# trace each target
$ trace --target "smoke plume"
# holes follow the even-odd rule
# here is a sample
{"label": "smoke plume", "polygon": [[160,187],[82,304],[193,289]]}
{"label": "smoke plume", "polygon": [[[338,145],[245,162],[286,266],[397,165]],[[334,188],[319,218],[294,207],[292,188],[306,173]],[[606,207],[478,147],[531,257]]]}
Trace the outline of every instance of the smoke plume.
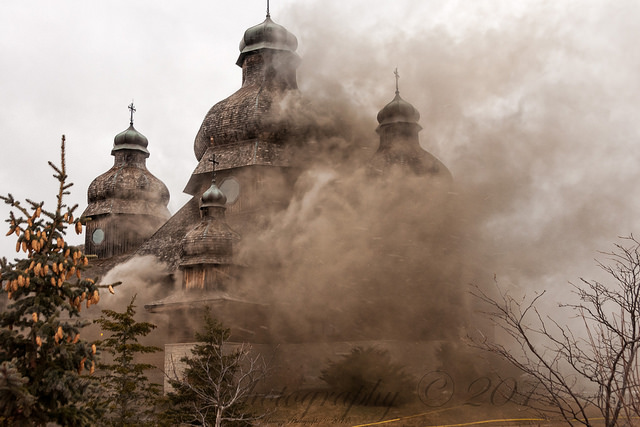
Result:
{"label": "smoke plume", "polygon": [[[343,116],[358,118],[350,122],[351,145],[370,140],[375,148],[375,113],[393,97],[393,67],[399,66],[401,95],[421,112],[421,145],[442,160],[452,171],[456,186],[458,215],[477,232],[474,252],[489,259],[488,271],[526,287],[560,286],[591,269],[596,251],[609,248],[617,236],[634,232],[637,204],[633,196],[636,178],[637,151],[633,148],[639,135],[632,119],[640,87],[635,77],[640,58],[629,42],[638,6],[626,1],[615,6],[593,1],[579,8],[574,4],[542,4],[533,2],[519,8],[502,8],[498,2],[492,11],[463,2],[455,2],[448,7],[402,1],[394,26],[375,25],[358,30],[356,5],[346,14],[325,3],[292,7],[290,21],[299,26],[293,30],[303,42],[303,64],[300,71],[300,87],[310,99],[324,99],[334,111],[357,111]],[[415,12],[424,25],[403,31],[405,20],[408,28]],[[461,25],[460,19],[472,19]]]}
{"label": "smoke plume", "polygon": [[[640,90],[633,73],[640,61],[625,39],[633,25],[627,16],[631,3],[615,8],[596,2],[584,9],[567,5],[530,4],[522,9],[490,17],[480,8],[477,24],[456,28],[431,17],[410,32],[382,28],[378,37],[372,28],[351,26],[352,13],[338,13],[337,6],[318,2],[294,5],[280,21],[299,37],[303,59],[299,74],[300,89],[311,104],[311,113],[300,117],[325,130],[312,137],[313,166],[298,179],[296,196],[287,210],[272,219],[272,227],[261,235],[244,237],[239,253],[257,272],[245,282],[248,294],[284,305],[280,328],[307,320],[308,324],[351,331],[350,337],[366,337],[368,328],[397,337],[456,337],[467,322],[470,304],[466,296],[468,283],[486,284],[495,278],[522,293],[548,288],[562,299],[569,296],[568,280],[595,274],[593,258],[619,236],[634,232],[637,203],[632,195],[637,174],[633,143],[638,136],[630,116]],[[400,66],[400,94],[421,112],[421,146],[444,161],[454,175],[454,186],[446,189],[428,179],[395,173],[378,182],[366,174],[366,162],[377,148],[375,113],[393,98],[393,67]],[[416,2],[403,2],[401,8],[407,20]],[[455,19],[457,10],[438,11]]]}

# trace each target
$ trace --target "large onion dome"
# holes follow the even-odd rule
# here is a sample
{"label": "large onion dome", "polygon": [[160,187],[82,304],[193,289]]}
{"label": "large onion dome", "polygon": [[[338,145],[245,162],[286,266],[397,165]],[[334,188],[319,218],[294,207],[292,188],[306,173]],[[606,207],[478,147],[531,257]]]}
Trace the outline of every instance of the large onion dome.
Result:
{"label": "large onion dome", "polygon": [[144,214],[166,218],[170,217],[167,208],[170,197],[169,192],[165,184],[144,168],[129,165],[128,167],[114,167],[94,180],[90,185],[88,191],[88,201],[89,205],[84,215],[89,216],[96,214]]}

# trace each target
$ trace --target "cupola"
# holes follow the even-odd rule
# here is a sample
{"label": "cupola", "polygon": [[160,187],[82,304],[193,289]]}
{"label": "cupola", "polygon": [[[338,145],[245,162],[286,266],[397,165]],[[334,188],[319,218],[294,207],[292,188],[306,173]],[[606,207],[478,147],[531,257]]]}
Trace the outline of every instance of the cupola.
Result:
{"label": "cupola", "polygon": [[382,108],[377,115],[377,120],[380,126],[396,123],[412,123],[417,124],[420,118],[420,115],[417,109],[411,104],[403,99],[400,95],[398,79],[399,81],[399,75],[396,68],[395,73],[396,79],[396,90],[394,99]]}
{"label": "cupola", "polygon": [[148,139],[134,128],[133,123],[131,121],[129,128],[115,136],[114,141],[114,145],[112,151],[113,155],[116,151],[125,150],[136,150],[145,153],[148,158],[149,152],[147,149],[148,143]]}
{"label": "cupola", "polygon": [[[225,288],[228,284],[233,262],[233,243],[240,238],[226,223],[225,212],[226,196],[216,184],[215,169],[211,185],[202,195],[200,205],[201,219],[182,239],[182,253],[179,267],[183,272],[183,289],[192,290],[220,290]],[[216,165],[215,156],[209,161]]]}
{"label": "cupola", "polygon": [[415,107],[400,96],[399,85],[399,75],[396,68],[394,73],[396,81],[395,97],[378,112],[377,119],[379,124],[376,130],[379,136],[379,146],[370,163],[371,169],[379,174],[383,174],[392,167],[397,166],[410,171],[416,175],[439,175],[451,179],[450,173],[444,164],[420,146],[419,133],[422,129],[418,122],[421,116]]}
{"label": "cupola", "polygon": [[[283,98],[290,95],[292,90],[298,90],[296,72],[300,59],[296,52],[298,44],[297,38],[284,27],[274,22],[267,11],[266,19],[261,23],[246,30],[239,45],[240,53],[236,64],[242,68],[242,87],[228,98],[215,104],[206,115],[194,142],[194,152],[197,160],[202,161],[208,148],[257,138],[274,139],[283,126],[281,113],[273,114],[272,107],[279,107]],[[188,185],[190,195],[195,191]],[[226,168],[226,164],[221,164],[222,169]]]}
{"label": "cupola", "polygon": [[294,54],[299,44],[296,37],[284,27],[271,20],[270,14],[267,14],[266,19],[260,24],[254,26],[246,30],[239,46],[240,54],[236,64],[241,67],[245,57],[252,53],[264,49],[287,51]]}
{"label": "cupola", "polygon": [[414,106],[403,99],[400,95],[397,89],[394,99],[381,110],[379,112],[377,116],[377,120],[380,125],[385,125],[393,123],[418,123],[420,116],[419,112]]}
{"label": "cupola", "polygon": [[215,207],[226,208],[225,206],[227,199],[226,195],[216,185],[214,180],[209,188],[203,194],[201,200],[201,208]]}
{"label": "cupola", "polygon": [[92,220],[88,222],[85,239],[85,249],[88,254],[94,254],[102,258],[107,258],[124,253],[136,248],[162,225],[170,216],[167,206],[170,198],[169,192],[165,184],[148,171],[146,167],[146,160],[149,156],[148,139],[133,127],[133,113],[135,109],[133,103],[128,107],[131,111],[130,125],[128,129],[116,135],[111,153],[114,157],[114,164],[112,168],[92,181],[87,192],[88,205],[83,215]]}

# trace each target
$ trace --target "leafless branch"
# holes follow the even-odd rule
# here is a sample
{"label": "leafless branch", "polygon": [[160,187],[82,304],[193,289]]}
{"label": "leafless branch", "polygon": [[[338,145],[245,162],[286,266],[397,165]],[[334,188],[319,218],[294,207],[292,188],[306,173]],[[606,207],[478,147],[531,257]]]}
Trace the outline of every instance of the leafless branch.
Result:
{"label": "leafless branch", "polygon": [[622,419],[640,415],[638,351],[640,342],[640,243],[631,235],[626,239],[631,245],[616,244],[614,252],[605,254],[611,264],[597,263],[613,280],[609,286],[597,281],[580,280],[580,285],[572,285],[579,302],[559,305],[574,312],[583,321],[581,330],[573,330],[551,318],[542,316],[538,310],[544,292],[530,299],[517,300],[496,284],[496,296],[490,296],[476,285],[471,293],[488,307],[484,313],[512,341],[505,345],[487,340],[474,341],[475,345],[499,356],[531,378],[537,386],[524,403],[536,410],[561,416],[570,425],[580,424],[592,426],[592,409],[597,409],[607,427],[615,427]]}

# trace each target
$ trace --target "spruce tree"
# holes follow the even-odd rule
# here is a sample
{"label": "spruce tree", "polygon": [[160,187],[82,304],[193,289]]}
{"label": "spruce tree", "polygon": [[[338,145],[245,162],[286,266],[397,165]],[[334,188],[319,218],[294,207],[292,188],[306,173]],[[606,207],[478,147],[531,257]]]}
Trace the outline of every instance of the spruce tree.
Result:
{"label": "spruce tree", "polygon": [[105,420],[106,424],[115,426],[144,425],[152,425],[155,421],[154,409],[161,395],[161,385],[148,382],[145,371],[156,368],[153,364],[143,363],[137,363],[133,360],[140,355],[162,351],[159,347],[141,345],[138,338],[147,336],[157,326],[151,323],[135,321],[135,295],[124,312],[118,312],[111,310],[102,310],[102,317],[93,321],[101,326],[102,330],[111,333],[109,337],[99,342],[100,348],[111,355],[113,363],[99,363],[98,367],[102,385],[109,391],[109,398],[108,411]]}
{"label": "spruce tree", "polygon": [[58,182],[57,202],[54,210],[46,210],[43,203],[27,199],[25,207],[11,195],[0,196],[11,207],[8,236],[14,233],[17,237],[16,250],[24,253],[24,258],[8,262],[4,257],[0,261],[1,288],[8,298],[8,305],[0,314],[0,384],[9,386],[0,388],[0,423],[4,425],[44,425],[51,422],[66,426],[95,425],[102,411],[99,399],[94,399],[100,388],[87,374],[93,372],[96,347],[80,338],[80,331],[86,323],[78,319],[82,304],[89,306],[99,303],[99,289],[94,280],[82,277],[82,271],[88,263],[88,259],[79,248],[69,245],[65,240],[67,228],[72,227],[78,234],[82,233],[82,221],[73,215],[77,206],[69,207],[63,202],[72,184],[67,182],[65,159],[65,139],[63,135],[61,147],[61,166],[48,162],[55,172],[54,176]]}

